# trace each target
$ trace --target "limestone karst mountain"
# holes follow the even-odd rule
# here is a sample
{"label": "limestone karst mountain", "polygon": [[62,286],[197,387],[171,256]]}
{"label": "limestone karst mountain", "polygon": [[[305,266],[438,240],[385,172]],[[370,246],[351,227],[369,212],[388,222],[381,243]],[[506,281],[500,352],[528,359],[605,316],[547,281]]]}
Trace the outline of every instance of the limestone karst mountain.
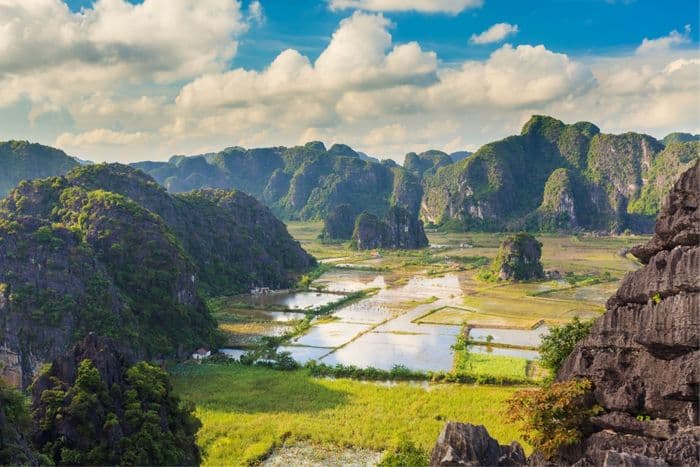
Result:
{"label": "limestone karst mountain", "polygon": [[207,190],[172,196],[147,175],[126,165],[100,165],[80,167],[65,176],[20,183],[0,204],[0,375],[15,385],[26,387],[43,362],[50,360],[91,331],[130,343],[137,357],[182,356],[202,345],[216,345],[216,325],[202,298],[204,294],[247,291],[253,285],[283,287],[294,283],[297,276],[316,263],[287,232],[286,227],[255,199],[238,191]]}

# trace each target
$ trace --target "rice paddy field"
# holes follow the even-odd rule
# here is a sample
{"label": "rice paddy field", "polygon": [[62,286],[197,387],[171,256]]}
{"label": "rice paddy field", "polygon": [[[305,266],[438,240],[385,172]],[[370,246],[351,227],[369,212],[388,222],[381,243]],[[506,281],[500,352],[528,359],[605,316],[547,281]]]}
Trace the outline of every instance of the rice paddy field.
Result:
{"label": "rice paddy field", "polygon": [[312,378],[303,370],[284,372],[235,364],[227,365],[181,365],[173,369],[173,381],[176,392],[184,399],[196,403],[196,413],[203,425],[198,436],[198,442],[203,450],[206,465],[243,465],[256,463],[282,446],[302,443],[323,449],[336,448],[360,448],[380,453],[397,445],[404,437],[429,452],[446,420],[465,420],[486,426],[490,434],[503,443],[521,439],[516,428],[501,422],[505,402],[518,388],[514,387],[478,386],[453,384],[423,385],[408,383],[385,384],[350,380]]}
{"label": "rice paddy field", "polygon": [[[277,350],[287,352],[302,365],[311,360],[324,364],[390,370],[396,365],[423,372],[458,372],[526,382],[546,375],[537,364],[539,339],[551,326],[565,324],[575,317],[585,319],[598,317],[623,276],[639,266],[634,258],[625,254],[625,249],[648,240],[638,236],[613,237],[537,235],[543,246],[542,261],[548,280],[522,283],[481,282],[476,274],[492,260],[505,234],[427,233],[432,247],[417,251],[353,251],[347,243],[324,244],[317,240],[322,223],[289,223],[289,231],[323,266],[306,291],[280,292],[272,297],[221,297],[210,301],[216,318],[228,339],[228,355],[239,356],[268,337],[287,336]],[[225,364],[181,365],[173,369],[175,389],[184,399],[194,402],[203,425],[198,438],[208,465],[266,463],[273,466],[288,463],[332,463],[355,456],[371,464],[405,438],[428,451],[447,419],[486,425],[489,432],[503,443],[521,439],[516,428],[503,422],[504,403],[518,388],[513,386],[413,383],[388,383],[312,377],[308,369],[280,371],[231,363]],[[359,291],[372,291],[359,299],[334,307],[335,302]],[[466,352],[452,347],[462,335],[471,342]],[[317,306],[332,310],[323,316],[311,319]]]}

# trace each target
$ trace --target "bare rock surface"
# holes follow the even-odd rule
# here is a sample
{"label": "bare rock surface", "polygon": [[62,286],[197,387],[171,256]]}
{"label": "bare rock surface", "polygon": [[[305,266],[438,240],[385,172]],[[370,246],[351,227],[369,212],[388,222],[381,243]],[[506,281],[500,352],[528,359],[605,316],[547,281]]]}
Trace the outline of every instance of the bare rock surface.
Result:
{"label": "bare rock surface", "polygon": [[496,440],[491,437],[484,426],[452,422],[448,422],[439,437],[433,449],[430,462],[431,466],[501,466],[524,465],[525,457],[522,447],[516,442],[508,446],[500,446]]}
{"label": "bare rock surface", "polygon": [[588,378],[594,383],[594,400],[608,412],[591,420],[598,431],[582,442],[583,456],[594,465],[699,465],[700,427],[698,404],[700,397],[700,216],[698,208],[700,185],[700,166],[696,165],[683,174],[671,191],[658,218],[654,237],[645,245],[633,248],[631,252],[643,262],[644,267],[627,275],[616,294],[608,300],[606,313],[596,321],[589,336],[577,345],[558,373],[557,380],[562,381],[578,378]]}

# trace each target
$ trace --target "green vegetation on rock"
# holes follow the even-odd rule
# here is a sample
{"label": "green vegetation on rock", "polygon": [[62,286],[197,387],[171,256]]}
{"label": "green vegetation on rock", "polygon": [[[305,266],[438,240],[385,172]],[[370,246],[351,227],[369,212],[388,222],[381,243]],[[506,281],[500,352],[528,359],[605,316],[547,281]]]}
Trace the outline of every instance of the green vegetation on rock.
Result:
{"label": "green vegetation on rock", "polygon": [[33,437],[37,449],[57,464],[80,465],[199,465],[200,455],[194,439],[201,423],[192,415],[193,406],[184,407],[173,394],[168,374],[160,368],[145,362],[132,363],[129,357],[120,351],[114,342],[91,335],[66,354],[49,365],[33,384],[32,412],[35,426]]}
{"label": "green vegetation on rock", "polygon": [[555,375],[565,360],[572,352],[576,344],[585,338],[589,334],[593,324],[593,320],[582,321],[575,317],[572,322],[559,326],[553,326],[549,328],[549,333],[542,337],[542,341],[539,349],[540,353],[542,366],[550,370],[550,375]]}
{"label": "green vegetation on rock", "polygon": [[0,167],[0,198],[5,196],[9,191],[21,181],[25,180],[65,174],[73,168],[79,165],[77,160],[67,155],[63,151],[39,144],[21,141],[0,142]]}
{"label": "green vegetation on rock", "polygon": [[288,234],[285,226],[257,201],[244,193],[209,189],[172,197],[151,178],[137,170],[126,166],[101,164],[81,167],[65,176],[21,183],[0,205],[0,283],[4,284],[0,301],[0,318],[15,324],[4,330],[2,343],[23,358],[31,358],[37,363],[18,365],[10,370],[21,373],[21,384],[27,386],[39,362],[53,358],[90,332],[130,342],[141,357],[185,355],[203,345],[215,347],[218,342],[216,325],[202,299],[201,295],[242,292],[254,285],[281,287],[293,285],[297,276],[311,268],[314,262]]}
{"label": "green vegetation on rock", "polygon": [[495,277],[501,280],[525,280],[540,279],[544,277],[544,273],[541,260],[542,243],[528,233],[521,232],[502,241],[497,254],[491,265],[491,271]]}
{"label": "green vegetation on rock", "polygon": [[391,205],[400,205],[417,214],[420,201],[420,185],[415,176],[391,161],[375,162],[362,157],[346,145],[336,144],[327,151],[322,142],[312,142],[302,146],[253,149],[229,148],[218,153],[189,157],[176,156],[168,162],[142,162],[133,165],[150,174],[171,192],[180,192],[207,187],[242,190],[263,201],[279,216],[286,219],[323,219],[339,205],[350,204],[382,217]]}
{"label": "green vegetation on rock", "polygon": [[665,157],[686,162],[673,164],[664,161],[664,144],[647,135],[632,133],[617,135],[602,134],[596,126],[585,121],[569,125],[547,116],[533,116],[524,126],[521,134],[482,146],[474,155],[462,161],[439,168],[432,174],[426,175],[423,181],[422,217],[433,224],[452,224],[469,230],[572,230],[576,229],[622,231],[628,228],[639,231],[649,230],[663,193],[672,179],[682,172],[689,156],[669,155]]}

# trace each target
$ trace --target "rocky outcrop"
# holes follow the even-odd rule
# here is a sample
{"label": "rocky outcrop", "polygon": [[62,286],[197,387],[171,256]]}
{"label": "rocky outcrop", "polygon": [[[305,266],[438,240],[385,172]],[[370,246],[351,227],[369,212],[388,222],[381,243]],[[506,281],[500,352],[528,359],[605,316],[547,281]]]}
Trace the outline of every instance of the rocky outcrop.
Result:
{"label": "rocky outcrop", "polygon": [[492,438],[484,426],[452,422],[448,422],[441,433],[432,451],[430,463],[431,466],[512,466],[525,465],[526,459],[522,447],[516,442],[506,446],[500,446],[497,441]]}
{"label": "rocky outcrop", "polygon": [[168,375],[162,368],[143,362],[137,363],[131,351],[111,339],[89,334],[64,354],[55,359],[36,380],[32,386],[33,443],[40,452],[59,465],[118,465],[123,464],[156,465],[195,465],[200,463],[200,454],[195,442],[195,435],[200,425],[188,409],[180,408],[180,402],[173,394]]}
{"label": "rocky outcrop", "polygon": [[351,239],[355,225],[356,213],[355,209],[351,205],[343,204],[336,207],[328,214],[324,220],[324,227],[320,237],[325,240],[347,240]]}
{"label": "rocky outcrop", "polygon": [[[626,467],[700,466],[700,163],[696,162],[674,185],[656,222],[655,235],[647,244],[631,249],[645,266],[626,275],[617,293],[608,300],[606,313],[595,322],[588,337],[577,344],[556,375],[557,382],[586,378],[593,384],[592,403],[602,408],[602,413],[591,418],[587,435],[578,444],[561,448],[550,461],[537,451],[526,461],[529,466]],[[496,464],[497,442],[473,426],[449,423],[433,450],[432,465],[503,465],[501,456]],[[517,455],[514,465],[525,465],[525,460]]]}
{"label": "rocky outcrop", "polygon": [[502,241],[498,252],[492,264],[492,269],[497,275],[500,280],[527,280],[540,279],[544,277],[543,267],[540,260],[542,245],[536,238],[529,234],[525,233],[520,233],[516,235],[509,237]]}
{"label": "rocky outcrop", "polygon": [[[592,419],[597,432],[584,440],[575,458],[564,456],[564,460],[586,462],[595,466],[619,458],[610,452],[626,453],[623,460],[639,466],[642,462],[664,462],[670,465],[699,465],[698,448],[700,440],[700,424],[698,406],[700,395],[700,198],[700,166],[696,163],[673,187],[656,222],[655,236],[645,245],[633,248],[632,253],[644,263],[644,267],[627,275],[616,294],[608,300],[606,313],[596,321],[589,336],[578,344],[557,374],[558,381],[587,377],[593,383],[595,402],[608,412]],[[633,456],[643,456],[651,460],[642,460]]]}
{"label": "rocky outcrop", "polygon": [[363,213],[357,217],[353,234],[353,244],[357,249],[362,250],[382,248],[389,249],[418,249],[428,246],[428,240],[424,231],[422,222],[412,215],[405,209],[398,207],[394,207],[389,210],[384,220],[380,221],[377,217],[368,213]]}

